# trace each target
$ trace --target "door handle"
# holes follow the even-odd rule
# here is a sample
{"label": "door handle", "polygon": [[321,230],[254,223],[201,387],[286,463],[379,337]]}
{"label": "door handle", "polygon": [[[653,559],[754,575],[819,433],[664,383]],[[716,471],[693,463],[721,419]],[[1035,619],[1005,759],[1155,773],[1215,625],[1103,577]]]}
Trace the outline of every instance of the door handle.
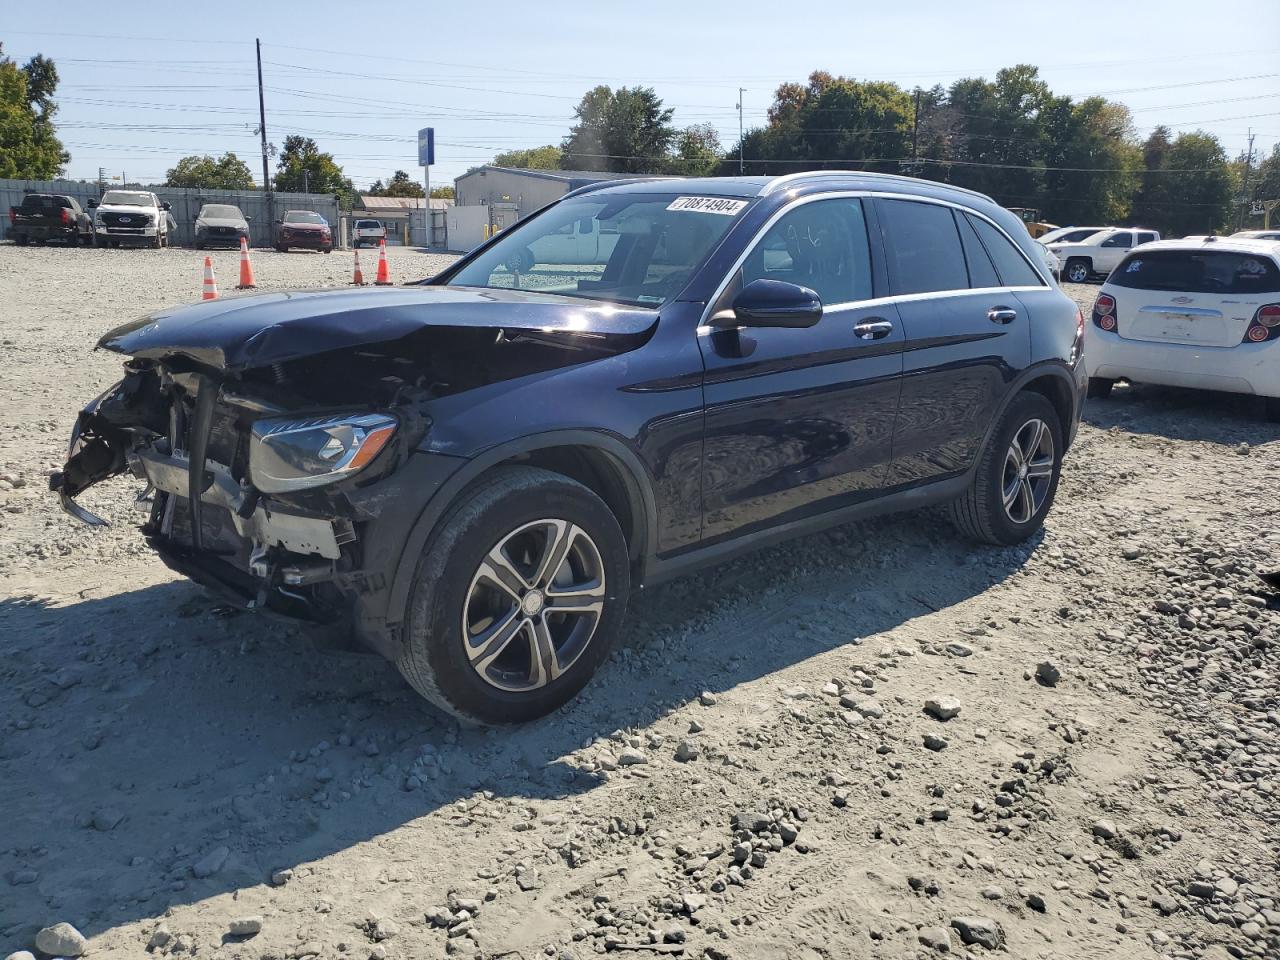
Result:
{"label": "door handle", "polygon": [[853,331],[858,338],[866,340],[877,340],[889,335],[893,329],[892,322],[879,318],[870,318],[855,325]]}
{"label": "door handle", "polygon": [[996,306],[987,311],[987,318],[994,323],[1001,324],[1008,324],[1014,321],[1017,317],[1017,312],[1012,308],[1005,306]]}

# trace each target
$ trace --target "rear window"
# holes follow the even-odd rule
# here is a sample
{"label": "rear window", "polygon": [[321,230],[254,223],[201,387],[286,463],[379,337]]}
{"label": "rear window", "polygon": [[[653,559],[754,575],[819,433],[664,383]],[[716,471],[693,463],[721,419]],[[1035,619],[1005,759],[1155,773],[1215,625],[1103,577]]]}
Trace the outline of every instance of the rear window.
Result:
{"label": "rear window", "polygon": [[1271,258],[1233,252],[1196,250],[1156,250],[1145,252],[1137,251],[1124,260],[1109,277],[1109,283],[1128,288],[1199,293],[1247,294],[1280,292],[1280,270]]}
{"label": "rear window", "polygon": [[43,195],[26,195],[23,200],[20,209],[30,212],[64,208],[68,208],[72,205],[68,197]]}
{"label": "rear window", "polygon": [[379,228],[383,225],[379,221],[373,220],[358,220],[356,223],[356,229],[368,229],[370,228],[374,229]]}
{"label": "rear window", "polygon": [[880,220],[887,236],[889,275],[892,292],[897,295],[969,289],[969,278],[960,236],[949,207],[912,201],[884,200],[877,201]]}

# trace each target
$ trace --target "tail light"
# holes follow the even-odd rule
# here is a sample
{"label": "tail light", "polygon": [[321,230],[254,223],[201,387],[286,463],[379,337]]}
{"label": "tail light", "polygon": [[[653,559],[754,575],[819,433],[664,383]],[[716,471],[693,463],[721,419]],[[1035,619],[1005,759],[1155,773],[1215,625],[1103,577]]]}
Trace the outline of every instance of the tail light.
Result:
{"label": "tail light", "polygon": [[65,208],[61,208],[61,222],[63,225],[67,225],[71,223],[71,218],[69,209],[64,207]]}
{"label": "tail light", "polygon": [[16,212],[14,208],[10,206],[8,213],[9,219],[12,226],[16,221]]}
{"label": "tail light", "polygon": [[1280,303],[1263,306],[1257,311],[1245,333],[1244,340],[1255,343],[1268,341],[1280,338]]}
{"label": "tail light", "polygon": [[1115,298],[1106,293],[1100,293],[1096,299],[1093,307],[1092,318],[1094,325],[1105,331],[1111,332],[1116,330],[1117,326],[1116,310],[1117,306]]}

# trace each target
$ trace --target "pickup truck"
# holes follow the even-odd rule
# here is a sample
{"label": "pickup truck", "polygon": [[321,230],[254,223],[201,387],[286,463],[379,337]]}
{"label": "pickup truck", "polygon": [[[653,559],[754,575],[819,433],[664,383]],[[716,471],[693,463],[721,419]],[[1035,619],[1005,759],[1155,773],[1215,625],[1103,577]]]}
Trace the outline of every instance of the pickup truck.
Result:
{"label": "pickup truck", "polygon": [[1160,233],[1146,228],[1112,228],[1103,228],[1080,242],[1052,242],[1047,244],[1047,249],[1063,263],[1062,276],[1068,282],[1083,283],[1096,275],[1107,275],[1121,262],[1131,249],[1139,245],[1160,240]]}
{"label": "pickup truck", "polygon": [[32,241],[43,242],[52,239],[61,240],[71,246],[83,241],[88,244],[92,238],[92,225],[89,217],[74,198],[62,195],[31,193],[25,196],[19,206],[9,208],[10,228],[8,232],[19,245],[25,245]]}
{"label": "pickup truck", "polygon": [[134,190],[110,190],[105,193],[100,201],[89,201],[94,209],[94,246],[120,246],[125,243],[136,243],[157,248],[168,246],[171,234],[176,225],[169,213],[170,205],[168,201],[161,201],[154,193]]}

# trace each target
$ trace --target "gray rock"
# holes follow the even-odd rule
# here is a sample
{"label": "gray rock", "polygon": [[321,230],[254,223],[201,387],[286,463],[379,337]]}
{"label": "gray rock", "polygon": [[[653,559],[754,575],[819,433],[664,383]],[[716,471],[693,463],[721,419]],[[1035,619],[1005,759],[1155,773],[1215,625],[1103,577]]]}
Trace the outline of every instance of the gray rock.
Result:
{"label": "gray rock", "polygon": [[695,760],[699,757],[700,753],[698,746],[694,743],[688,740],[681,740],[677,745],[675,752],[674,757],[678,762],[689,762]]}
{"label": "gray rock", "polygon": [[1215,886],[1218,892],[1227,897],[1235,897],[1238,891],[1239,887],[1238,883],[1233,879],[1227,877],[1218,880]]}
{"label": "gray rock", "polygon": [[951,943],[949,931],[940,927],[933,926],[919,928],[918,937],[920,943],[940,953],[946,953],[950,952]]}
{"label": "gray rock", "polygon": [[148,941],[147,948],[150,950],[156,950],[165,947],[174,938],[166,923],[161,922],[153,931]]}
{"label": "gray rock", "polygon": [[213,849],[204,857],[192,865],[192,873],[197,878],[206,878],[214,875],[222,868],[229,856],[229,849],[225,846],[218,846]]}
{"label": "gray rock", "polygon": [[400,926],[393,920],[388,918],[380,917],[373,921],[369,930],[370,937],[374,940],[379,942],[391,939],[397,936],[400,932]]}
{"label": "gray rock", "polygon": [[865,717],[873,719],[878,719],[883,717],[883,709],[879,702],[874,699],[868,699],[857,704],[854,708],[858,713]]}
{"label": "gray rock", "polygon": [[1056,686],[1061,679],[1062,675],[1060,668],[1051,660],[1047,660],[1038,664],[1036,668],[1035,675],[1038,682],[1042,685],[1050,687]]}
{"label": "gray rock", "polygon": [[625,766],[647,764],[647,757],[643,752],[636,748],[628,747],[620,752],[617,758],[619,764]]}
{"label": "gray rock", "polygon": [[252,915],[234,919],[229,922],[228,933],[234,937],[249,937],[257,935],[263,928],[263,918],[259,915]]}
{"label": "gray rock", "polygon": [[959,701],[953,697],[939,697],[926,700],[924,707],[925,711],[940,721],[947,721],[960,714],[962,707]]}
{"label": "gray rock", "polygon": [[115,809],[107,808],[98,811],[93,814],[91,825],[94,829],[102,832],[106,832],[112,830],[123,820],[124,816],[123,812]]}
{"label": "gray rock", "polygon": [[282,886],[290,881],[294,875],[294,871],[290,868],[283,868],[273,872],[270,879],[273,886]]}
{"label": "gray rock", "polygon": [[949,923],[958,933],[963,943],[970,945],[976,944],[992,950],[998,949],[1004,943],[1004,932],[999,923],[988,918],[972,916],[953,917]]}
{"label": "gray rock", "polygon": [[1107,840],[1113,839],[1119,835],[1119,830],[1115,823],[1106,819],[1101,819],[1092,824],[1092,831],[1093,835],[1102,839]]}
{"label": "gray rock", "polygon": [[36,960],[35,956],[27,950],[21,950],[11,953],[4,960]]}
{"label": "gray rock", "polygon": [[709,691],[705,691],[700,694],[699,699],[700,703],[705,706],[712,706],[717,704],[718,700],[716,695]]}
{"label": "gray rock", "polygon": [[31,869],[20,869],[12,872],[9,876],[9,883],[14,886],[25,885],[36,883],[39,879],[39,873]]}
{"label": "gray rock", "polygon": [[768,831],[773,821],[769,817],[761,813],[749,811],[738,811],[731,816],[731,826],[736,830],[744,830],[756,834]]}
{"label": "gray rock", "polygon": [[926,748],[935,752],[945,750],[950,742],[945,738],[932,734],[928,734],[923,737],[923,743]]}
{"label": "gray rock", "polygon": [[66,922],[60,922],[37,932],[34,943],[37,951],[57,957],[78,957],[84,953],[87,945],[86,938],[73,926]]}

